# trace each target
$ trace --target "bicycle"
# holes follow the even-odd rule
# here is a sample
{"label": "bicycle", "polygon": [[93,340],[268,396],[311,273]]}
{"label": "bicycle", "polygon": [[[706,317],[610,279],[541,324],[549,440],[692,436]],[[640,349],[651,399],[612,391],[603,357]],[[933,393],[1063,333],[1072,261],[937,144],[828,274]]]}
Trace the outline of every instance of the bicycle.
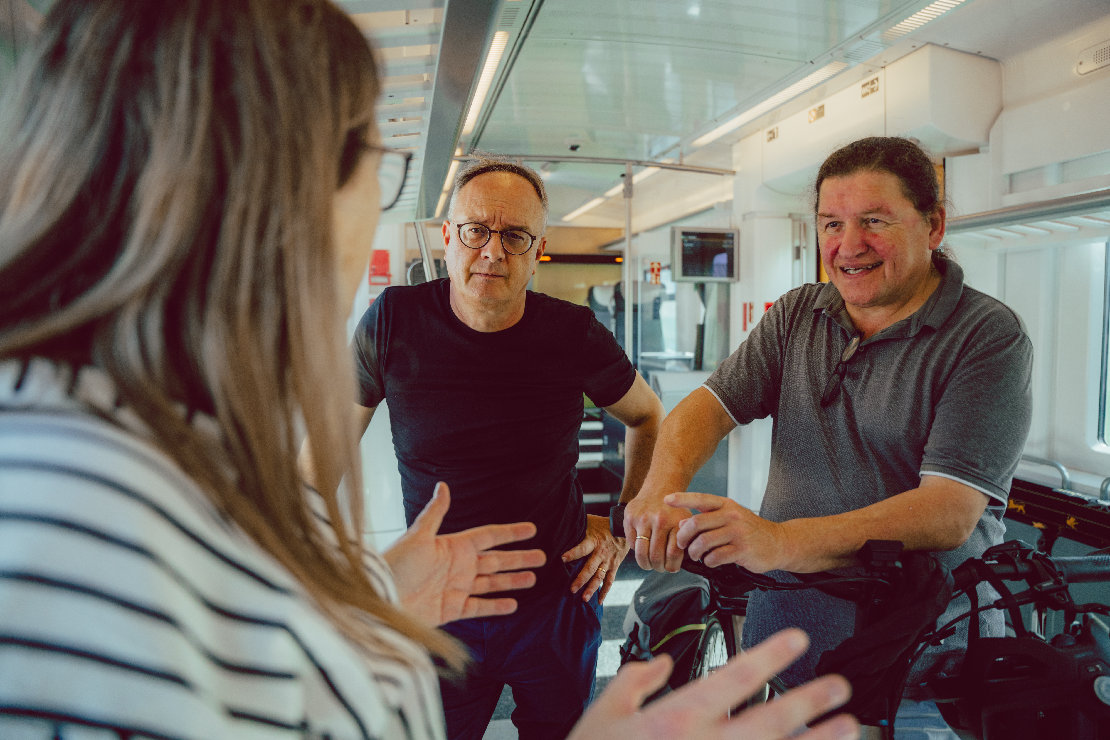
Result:
{"label": "bicycle", "polygon": [[[933,676],[921,687],[939,707],[944,718],[962,736],[987,740],[1110,739],[1110,625],[1094,615],[1110,616],[1110,605],[1098,603],[1075,604],[1068,589],[1071,584],[1110,581],[1110,555],[1100,552],[1078,557],[1051,557],[1015,540],[988,549],[981,558],[971,559],[953,570],[956,593],[974,594],[976,584],[988,581],[1001,596],[990,604],[978,605],[972,595],[972,609],[962,620],[985,609],[1004,609],[1015,634],[999,638],[980,637],[972,619],[967,650],[958,674]],[[1062,611],[1066,630],[1050,638],[1043,633],[1044,610]],[[957,619],[933,631],[919,642],[921,649],[950,635]],[[1018,610],[1027,603],[1034,606],[1027,623]],[[1027,587],[1015,593],[1005,583],[1023,581]]]}
{"label": "bicycle", "polygon": [[[639,640],[643,645],[631,645],[628,640],[621,651],[622,663],[646,659],[665,651],[674,658],[675,667],[666,687],[651,698],[716,671],[740,651],[740,641],[749,592],[753,590],[794,590],[816,588],[837,597],[872,606],[889,602],[895,592],[895,584],[903,581],[900,543],[871,541],[861,551],[864,573],[856,575],[843,575],[824,572],[794,575],[799,582],[785,582],[735,566],[713,568],[685,557],[681,569],[698,580],[683,580],[681,574],[657,574],[664,578],[678,578],[679,582],[667,593],[656,594],[652,603],[659,604],[659,599],[676,598],[690,600],[690,590],[700,590],[700,601],[695,595],[692,605],[678,608],[681,614],[664,614],[662,619],[683,622],[662,636],[651,634],[650,624],[635,625],[645,635],[630,635],[630,641]],[[624,505],[620,504],[610,509],[610,526],[615,535],[623,536]],[[773,681],[760,696],[754,697],[748,704],[765,700],[771,690],[783,693],[786,687]],[[653,574],[649,574],[641,588],[651,585]],[[645,620],[651,620],[655,614],[645,615]]]}
{"label": "bicycle", "polygon": [[[1080,557],[1049,557],[1020,542],[1007,542],[989,549],[982,557],[969,560],[949,574],[942,569],[931,577],[940,609],[930,608],[917,615],[922,625],[910,627],[889,667],[866,674],[877,641],[884,639],[882,629],[860,630],[820,658],[818,673],[841,672],[854,686],[854,697],[847,707],[865,724],[878,725],[885,737],[893,737],[894,719],[911,667],[923,651],[953,633],[958,622],[987,609],[1004,609],[1014,634],[999,638],[980,637],[977,619],[970,619],[968,647],[958,672],[932,676],[915,688],[922,697],[936,702],[946,722],[963,738],[1022,740],[1110,740],[1110,629],[1093,615],[1110,615],[1110,606],[1098,603],[1075,605],[1068,591],[1069,584],[1110,580],[1110,555],[1095,553]],[[754,588],[817,588],[837,590],[835,595],[878,608],[859,610],[863,619],[900,599],[916,599],[921,592],[906,586],[908,576],[917,579],[937,561],[923,553],[900,554],[900,543],[868,543],[863,558],[870,563],[866,575],[848,578],[826,574],[796,574],[802,583],[788,585],[733,565],[713,569],[686,558],[682,567],[707,579],[712,598],[701,618],[702,627],[689,666],[676,683],[693,680],[722,664],[739,650],[738,620],[742,620],[746,594]],[[1051,639],[1026,625],[1019,608],[1027,603],[1035,607],[1029,622],[1044,624],[1044,610],[1062,610],[1068,629]],[[950,598],[967,593],[972,609],[948,623],[935,628],[935,621]],[[982,582],[991,583],[1000,598],[979,605],[975,587]],[[623,507],[614,507],[610,514],[614,533],[623,532]],[[1014,594],[1004,584],[1023,580],[1028,588]],[[919,573],[907,574],[907,562]]]}

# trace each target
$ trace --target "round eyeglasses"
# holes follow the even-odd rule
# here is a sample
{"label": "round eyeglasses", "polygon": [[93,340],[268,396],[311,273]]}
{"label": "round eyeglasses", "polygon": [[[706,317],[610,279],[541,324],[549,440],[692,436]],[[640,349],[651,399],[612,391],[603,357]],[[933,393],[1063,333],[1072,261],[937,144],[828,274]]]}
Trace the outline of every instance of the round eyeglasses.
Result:
{"label": "round eyeglasses", "polygon": [[405,184],[411,160],[413,156],[412,152],[396,150],[378,145],[363,143],[364,148],[377,153],[381,156],[378,165],[378,175],[380,190],[380,206],[383,211],[392,208],[399,200]]}
{"label": "round eyeglasses", "polygon": [[493,234],[499,234],[503,251],[513,255],[522,255],[530,250],[537,237],[522,229],[495,230],[477,222],[470,222],[457,225],[457,230],[461,243],[468,248],[476,250],[481,249],[488,243]]}

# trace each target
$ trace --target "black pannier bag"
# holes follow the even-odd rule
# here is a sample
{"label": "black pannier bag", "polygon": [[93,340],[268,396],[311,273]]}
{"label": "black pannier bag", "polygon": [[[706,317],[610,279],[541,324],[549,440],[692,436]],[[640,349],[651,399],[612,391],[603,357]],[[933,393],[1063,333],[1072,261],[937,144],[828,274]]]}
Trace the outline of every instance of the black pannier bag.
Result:
{"label": "black pannier bag", "polygon": [[705,628],[704,619],[710,602],[709,587],[706,578],[684,571],[672,573],[653,571],[647,574],[636,591],[626,613],[623,628],[627,637],[620,651],[622,664],[633,661],[643,661],[664,653],[669,654],[674,660],[675,666],[666,686],[650,697],[650,701],[682,685],[688,681],[699,642]]}

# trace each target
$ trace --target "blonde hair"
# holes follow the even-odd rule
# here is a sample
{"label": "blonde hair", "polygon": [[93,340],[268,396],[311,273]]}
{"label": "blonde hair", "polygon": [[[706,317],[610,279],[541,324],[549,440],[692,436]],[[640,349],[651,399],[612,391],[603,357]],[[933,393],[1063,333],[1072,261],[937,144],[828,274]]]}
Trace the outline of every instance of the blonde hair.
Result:
{"label": "blonde hair", "polygon": [[[290,571],[342,631],[357,642],[374,641],[364,622],[366,613],[459,666],[462,652],[445,634],[416,623],[376,593],[364,570],[358,529],[363,521],[355,430],[334,420],[349,418],[354,394],[343,323],[338,306],[331,209],[334,193],[352,173],[371,127],[379,85],[372,51],[350,19],[326,0],[179,0],[170,4],[138,0],[58,1],[0,111],[0,357],[45,356],[72,363],[93,363],[114,378],[122,400],[148,424],[157,443],[206,490],[215,504]],[[337,494],[323,495],[333,532],[324,532],[313,517],[296,466],[299,438],[307,432],[324,491],[335,491],[344,472],[350,505],[341,509]],[[214,415],[223,434],[216,444],[192,430],[180,406]]]}

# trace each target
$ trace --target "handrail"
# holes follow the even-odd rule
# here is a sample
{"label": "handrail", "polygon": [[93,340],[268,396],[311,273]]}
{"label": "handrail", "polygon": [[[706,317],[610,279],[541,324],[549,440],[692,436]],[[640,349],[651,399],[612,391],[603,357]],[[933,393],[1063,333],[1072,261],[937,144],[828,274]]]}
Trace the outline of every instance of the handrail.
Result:
{"label": "handrail", "polygon": [[1110,476],[1107,477],[1101,482],[1099,500],[1102,501],[1110,501]]}
{"label": "handrail", "polygon": [[986,228],[1003,226],[1022,221],[1053,219],[1085,213],[1110,207],[1110,188],[1105,188],[1100,190],[1044,201],[1007,207],[991,211],[950,218],[946,221],[945,230],[948,234],[961,233]]}
{"label": "handrail", "polygon": [[1020,459],[1027,462],[1044,465],[1055,468],[1061,474],[1061,489],[1071,490],[1071,481],[1070,474],[1063,464],[1057,461],[1041,457],[1023,454]]}

